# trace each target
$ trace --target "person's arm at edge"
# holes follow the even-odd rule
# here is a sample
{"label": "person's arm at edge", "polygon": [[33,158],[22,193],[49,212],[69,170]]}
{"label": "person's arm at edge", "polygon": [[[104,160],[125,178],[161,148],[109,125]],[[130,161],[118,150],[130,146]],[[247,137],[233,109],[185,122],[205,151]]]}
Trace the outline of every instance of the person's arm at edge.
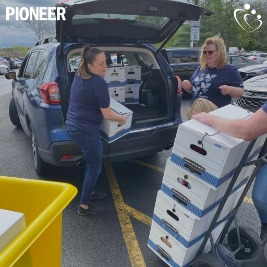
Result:
{"label": "person's arm at edge", "polygon": [[219,131],[236,138],[242,139],[246,141],[250,141],[266,133],[267,133],[267,114],[261,107],[258,111],[246,119],[233,120],[217,117],[210,114],[203,112],[195,115],[194,114],[192,118],[198,121],[213,127]]}

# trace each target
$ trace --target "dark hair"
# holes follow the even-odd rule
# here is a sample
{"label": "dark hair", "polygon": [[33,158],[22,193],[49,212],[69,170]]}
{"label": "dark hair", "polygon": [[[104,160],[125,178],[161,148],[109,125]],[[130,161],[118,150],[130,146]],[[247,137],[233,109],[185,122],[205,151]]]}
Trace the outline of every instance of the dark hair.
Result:
{"label": "dark hair", "polygon": [[84,47],[81,57],[81,61],[78,70],[78,75],[85,79],[91,78],[90,77],[90,72],[88,68],[88,64],[92,64],[95,60],[97,55],[101,54],[103,52],[97,48],[91,47],[88,45]]}

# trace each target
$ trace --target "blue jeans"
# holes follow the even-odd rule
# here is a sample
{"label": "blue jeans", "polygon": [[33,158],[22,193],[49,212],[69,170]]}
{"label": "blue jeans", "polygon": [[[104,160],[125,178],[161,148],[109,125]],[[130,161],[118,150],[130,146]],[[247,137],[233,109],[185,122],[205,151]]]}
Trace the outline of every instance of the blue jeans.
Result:
{"label": "blue jeans", "polygon": [[94,191],[96,183],[101,172],[102,166],[102,160],[103,150],[101,138],[99,132],[93,133],[84,133],[76,130],[68,129],[69,134],[73,141],[80,147],[86,162],[85,176],[84,177],[83,186],[80,200],[80,204],[88,205],[91,200],[92,194]]}
{"label": "blue jeans", "polygon": [[267,164],[262,164],[257,172],[253,189],[252,194],[252,199],[257,210],[260,218],[261,223],[267,223]]}

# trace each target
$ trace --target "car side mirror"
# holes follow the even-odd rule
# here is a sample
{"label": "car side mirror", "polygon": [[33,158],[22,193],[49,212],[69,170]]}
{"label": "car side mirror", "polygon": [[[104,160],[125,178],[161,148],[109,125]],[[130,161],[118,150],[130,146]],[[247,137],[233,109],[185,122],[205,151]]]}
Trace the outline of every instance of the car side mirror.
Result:
{"label": "car side mirror", "polygon": [[13,72],[9,72],[5,74],[5,78],[8,79],[14,79],[12,80],[16,79],[16,72],[12,71]]}

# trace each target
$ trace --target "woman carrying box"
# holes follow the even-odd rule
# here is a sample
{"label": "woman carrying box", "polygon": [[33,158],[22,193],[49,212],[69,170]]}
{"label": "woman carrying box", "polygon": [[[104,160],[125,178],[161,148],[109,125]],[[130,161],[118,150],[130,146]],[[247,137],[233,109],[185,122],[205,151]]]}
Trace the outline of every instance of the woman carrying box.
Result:
{"label": "woman carrying box", "polygon": [[69,108],[68,108],[66,124],[69,134],[73,141],[80,147],[86,162],[86,166],[85,173],[78,212],[79,215],[86,215],[97,214],[103,212],[105,208],[96,203],[92,204],[92,200],[104,199],[106,193],[94,191],[96,183],[102,168],[102,159],[103,149],[99,129],[100,124],[103,119],[115,121],[122,125],[126,123],[126,117],[116,114],[110,107],[110,100],[107,83],[103,78],[107,67],[105,53],[96,48],[93,48],[89,46],[85,46],[82,55],[81,62],[72,84],[70,94]]}

